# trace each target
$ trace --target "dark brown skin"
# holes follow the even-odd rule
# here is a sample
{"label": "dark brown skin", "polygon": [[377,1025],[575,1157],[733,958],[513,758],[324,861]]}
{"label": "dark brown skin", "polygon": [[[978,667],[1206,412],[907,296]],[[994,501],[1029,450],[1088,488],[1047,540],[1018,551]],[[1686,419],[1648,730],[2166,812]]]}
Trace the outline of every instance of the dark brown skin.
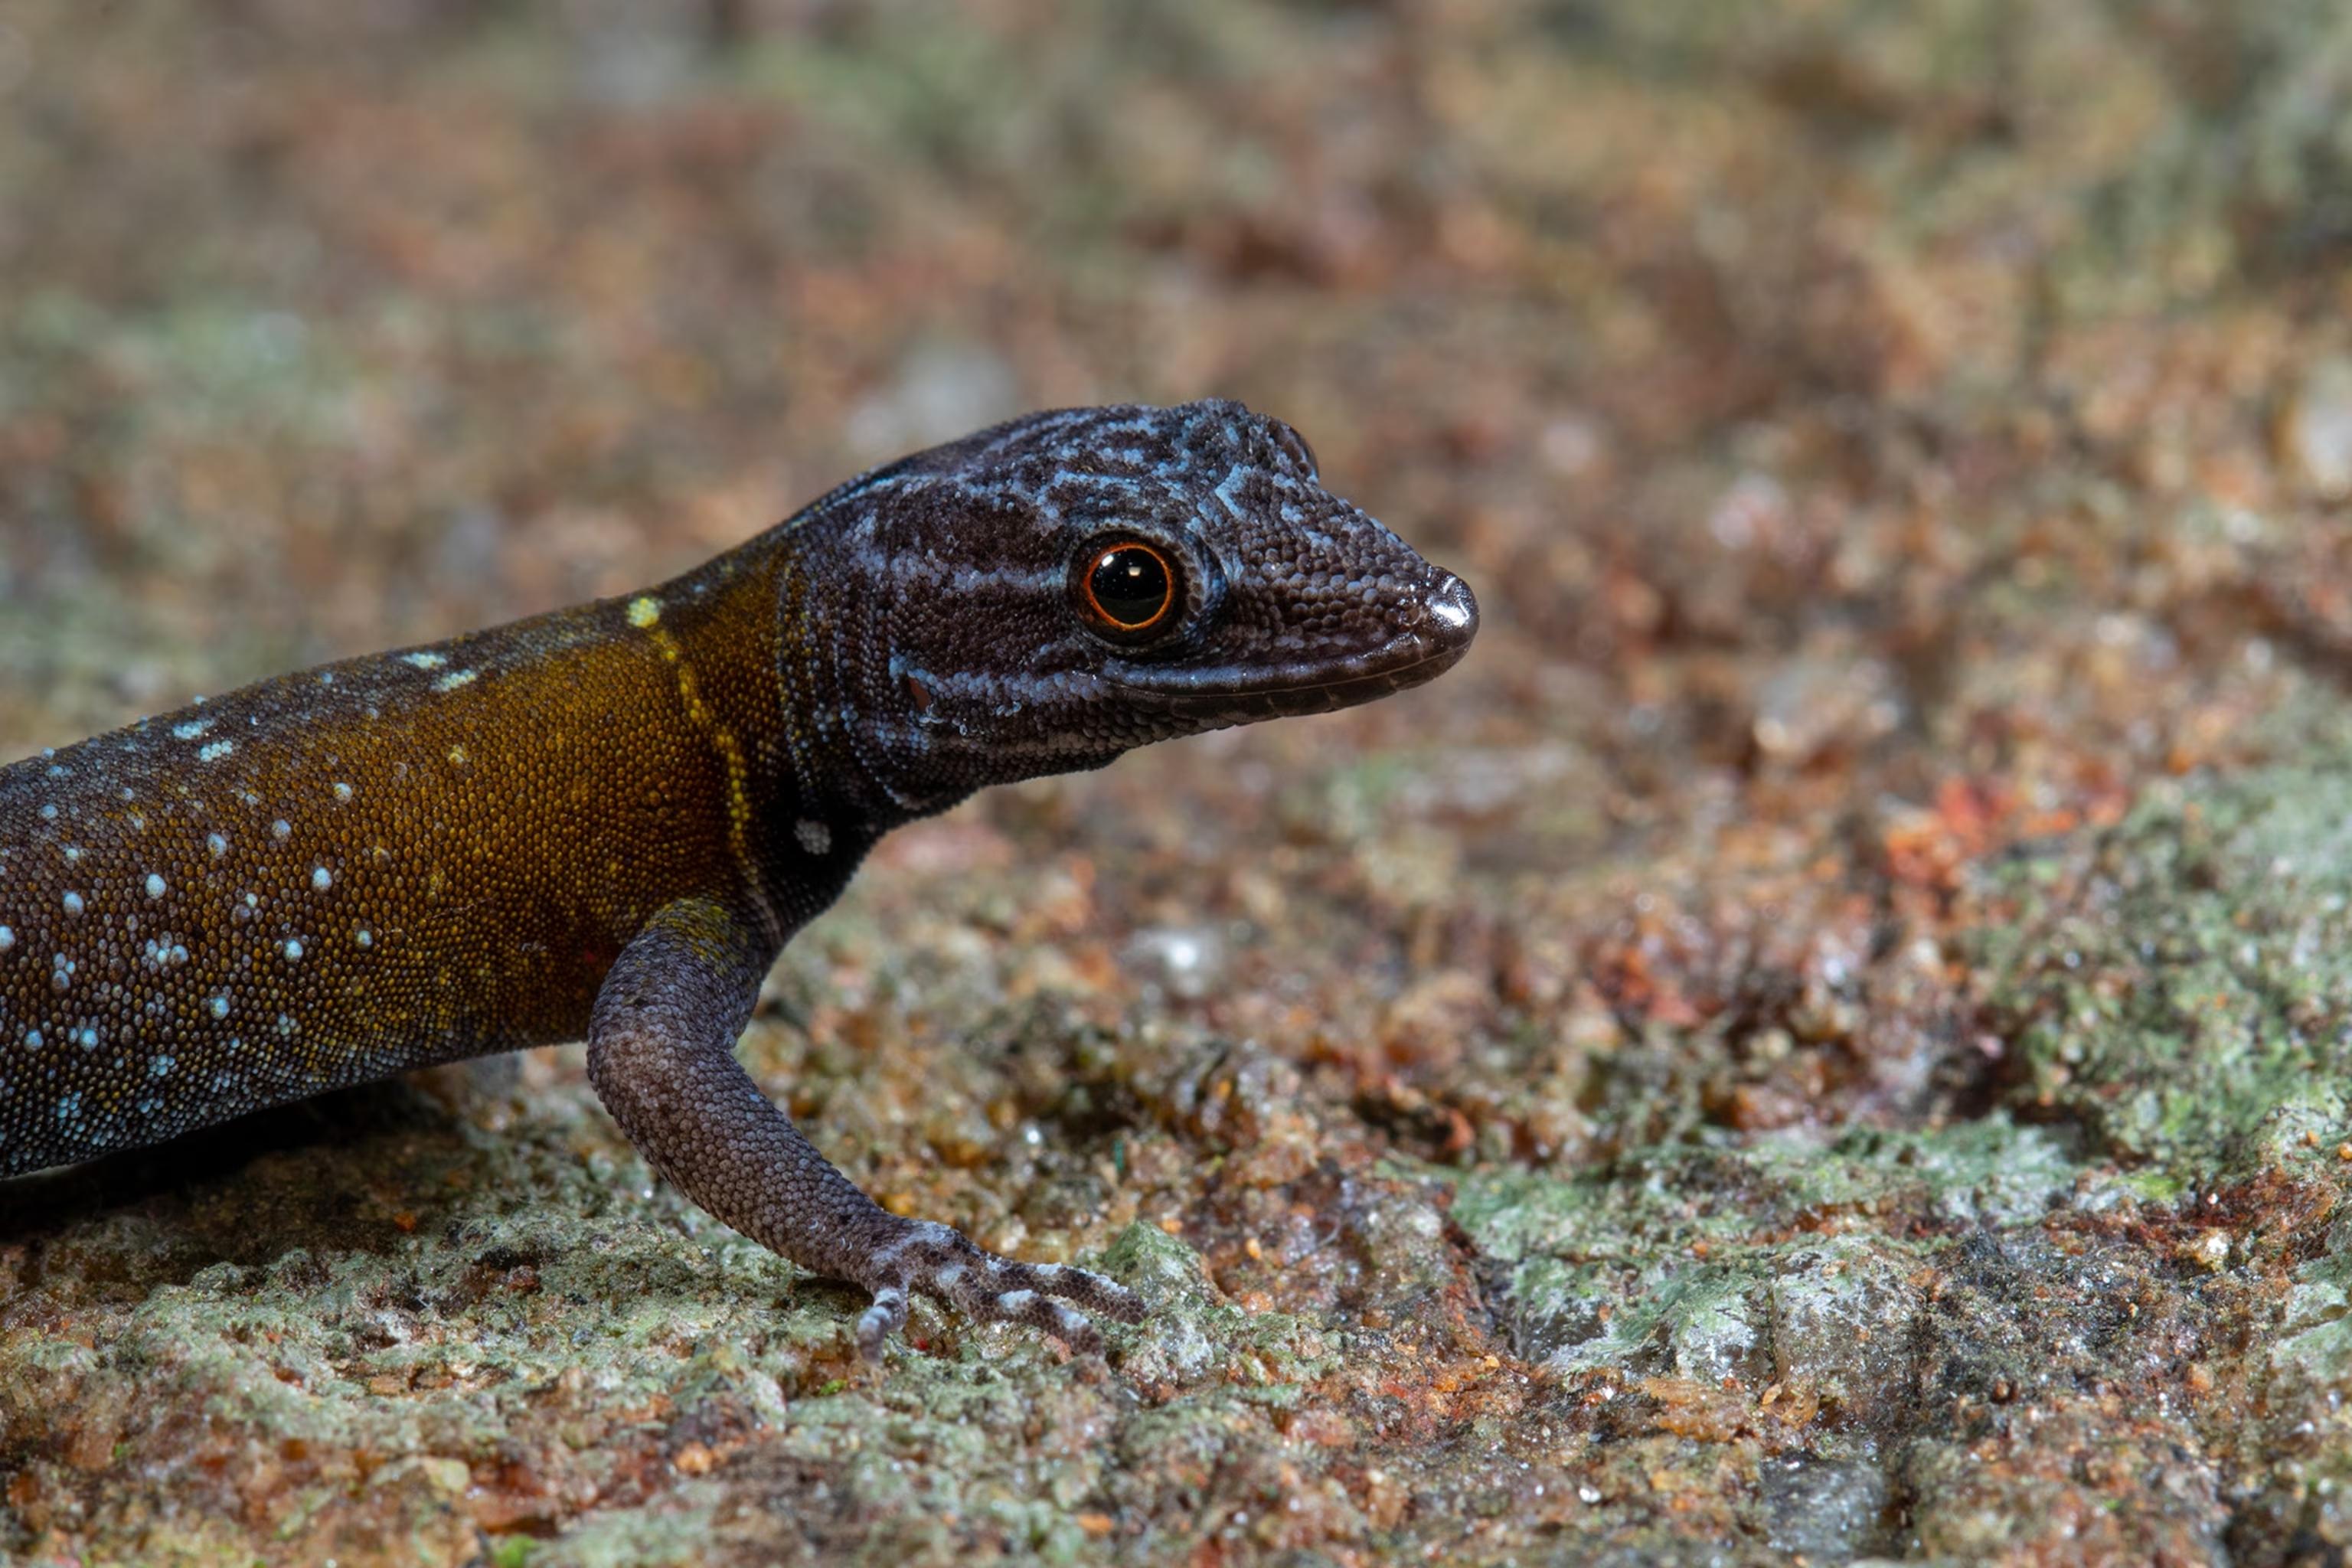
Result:
{"label": "dark brown skin", "polygon": [[414,649],[280,678],[0,770],[0,1176],[155,1142],[261,1107],[438,1062],[586,1037],[593,1087],[648,1163],[719,1218],[802,1265],[871,1290],[858,1340],[877,1356],[917,1290],[1097,1350],[1084,1308],[1132,1322],[1140,1302],[1096,1274],[994,1258],[947,1226],[887,1215],[824,1161],[733,1059],[764,973],[790,935],[833,901],[879,835],[992,784],[1105,763],[1138,743],[1283,713],[1323,710],[1422,682],[1458,659],[1476,627],[1469,592],[1318,482],[1310,455],[1290,429],[1227,402],[1039,414],[869,474],[724,557],[660,588]]}

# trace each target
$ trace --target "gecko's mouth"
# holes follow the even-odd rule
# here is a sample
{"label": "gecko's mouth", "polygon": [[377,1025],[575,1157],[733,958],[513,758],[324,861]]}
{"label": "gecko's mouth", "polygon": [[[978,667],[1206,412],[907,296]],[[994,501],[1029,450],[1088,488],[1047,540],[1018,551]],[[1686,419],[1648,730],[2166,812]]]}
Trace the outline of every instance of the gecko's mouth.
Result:
{"label": "gecko's mouth", "polygon": [[1423,601],[1413,626],[1377,647],[1354,653],[1210,664],[1125,663],[1107,677],[1127,693],[1158,698],[1174,711],[1195,717],[1212,715],[1234,721],[1330,711],[1421,685],[1451,668],[1466,652],[1477,627],[1477,605],[1465,584],[1447,574]]}

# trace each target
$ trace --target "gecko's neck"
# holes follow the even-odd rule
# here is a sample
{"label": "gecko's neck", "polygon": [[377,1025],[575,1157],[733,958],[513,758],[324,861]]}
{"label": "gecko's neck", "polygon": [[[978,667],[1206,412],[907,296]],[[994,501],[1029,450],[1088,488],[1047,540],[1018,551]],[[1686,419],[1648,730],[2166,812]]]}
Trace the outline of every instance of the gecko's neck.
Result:
{"label": "gecko's neck", "polygon": [[824,529],[797,520],[780,524],[657,590],[663,624],[707,713],[715,742],[740,760],[741,808],[771,894],[789,927],[803,890],[818,908],[830,901],[877,838],[916,816],[876,778],[852,723],[862,695],[849,688],[863,617],[829,559]]}

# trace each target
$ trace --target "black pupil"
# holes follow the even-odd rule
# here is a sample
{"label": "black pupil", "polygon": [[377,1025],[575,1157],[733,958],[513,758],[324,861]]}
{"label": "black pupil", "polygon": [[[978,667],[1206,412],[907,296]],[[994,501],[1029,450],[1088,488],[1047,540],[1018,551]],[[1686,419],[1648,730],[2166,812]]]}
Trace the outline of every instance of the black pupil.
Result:
{"label": "black pupil", "polygon": [[1092,570],[1089,585],[1094,601],[1107,617],[1123,626],[1138,626],[1156,619],[1166,607],[1171,592],[1166,565],[1152,551],[1132,546],[1111,549],[1098,558]]}

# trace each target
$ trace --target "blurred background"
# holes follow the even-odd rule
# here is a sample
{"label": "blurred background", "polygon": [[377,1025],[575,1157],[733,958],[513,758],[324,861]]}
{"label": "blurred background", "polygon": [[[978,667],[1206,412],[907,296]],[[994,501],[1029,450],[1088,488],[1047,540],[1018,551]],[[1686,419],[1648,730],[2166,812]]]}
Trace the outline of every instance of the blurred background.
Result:
{"label": "blurred background", "polygon": [[689,4],[89,5],[14,0],[0,17],[0,603],[7,608],[0,732],[23,744],[264,670],[631,587],[730,543],[864,465],[1039,405],[1235,395],[1306,429],[1341,489],[1475,580],[1494,612],[1492,643],[1440,710],[1480,691],[1581,742],[1620,784],[1844,761],[1923,725],[1965,767],[2059,743],[2108,768],[2208,742],[2210,682],[2182,676],[2179,706],[2115,701],[2113,675],[2190,655],[2169,589],[2227,579],[2249,545],[2352,489],[2352,365],[2339,358],[2348,28],[2327,5],[1502,3],[892,5],[740,0]]}
{"label": "blurred background", "polygon": [[[1287,796],[1294,837],[1412,847],[1427,894],[1466,866],[1495,875],[1480,919],[1529,946],[1549,994],[1597,973],[1607,1002],[1720,1013],[1764,944],[1809,943],[1767,912],[1786,897],[1840,904],[1855,959],[1888,949],[1996,842],[2115,816],[2140,782],[2262,750],[2247,721],[2301,687],[2288,650],[2352,638],[2335,510],[2352,490],[2352,348],[2342,266],[2352,239],[2352,26],[2330,5],[1593,3],[829,5],[803,1],[142,5],[12,0],[0,30],[0,754],[19,754],[268,673],[642,586],[731,545],[865,466],[1038,405],[1234,395],[1306,431],[1335,485],[1476,586],[1488,620],[1477,654],[1440,689],[1351,715],[1205,742],[1297,778],[1301,757],[1385,754],[1434,769],[1417,792],[1372,775]],[[1031,793],[1179,836],[1202,800],[1082,781]],[[1828,1075],[1929,1109],[1943,1056],[1907,1050]],[[1820,1114],[1817,1078],[1738,1110],[1767,1123]],[[1280,792],[1255,773],[1237,820],[1262,824]]]}
{"label": "blurred background", "polygon": [[[869,1186],[1035,1255],[1141,1220],[1196,1250],[1223,1299],[1340,1335],[1387,1390],[1318,1384],[1301,1428],[1220,1407],[1222,1459],[1195,1474],[1137,1438],[1132,1492],[1055,1494],[1033,1541],[1201,1543],[1216,1509],[1311,1496],[1320,1524],[1237,1542],[1327,1552],[1705,1539],[1812,1553],[2025,1551],[2033,1521],[2063,1516],[2112,1561],[2276,1560],[2347,1533],[2315,1477],[2347,1469],[2327,1373],[2290,1398],[2255,1349],[2325,1258],[2343,1113],[2332,1040],[2352,983],[2307,967],[2340,938],[2344,900],[2177,915],[2168,888],[2225,889],[2251,861],[2165,848],[2155,884],[2116,871],[2114,835],[2239,818],[2193,795],[2263,765],[2332,788],[2352,619],[2342,508],[2352,488],[2352,13],[2325,2],[1393,0],[1356,4],[515,0],[0,0],[0,759],[269,673],[642,586],[739,542],[863,467],[1034,406],[1229,395],[1297,426],[1332,485],[1475,584],[1487,620],[1475,653],[1439,685],[1360,711],[1230,733],[988,798],[904,839],[778,973],[800,1032],[756,1036],[745,1053]],[[112,1416],[48,1426],[21,1415],[0,1455],[21,1547],[139,1539],[108,1443],[161,1464],[188,1440]],[[1808,1330],[1832,1368],[1770,1338],[1794,1246],[1845,1217],[1885,1245],[1868,1297]],[[2153,1057],[2100,1054],[2156,980],[2144,934],[2210,926],[2282,942],[2163,1004]],[[2050,1290],[2112,1326],[2122,1278],[2170,1347],[1999,1338]],[[562,1481],[539,1513],[425,1495],[453,1530],[553,1536],[592,1512]],[[625,1162],[562,1056],[529,1069],[574,1144]],[[1999,1279],[1923,1241],[2023,1223],[2046,1249]],[[16,1279],[58,1310],[133,1310],[148,1289],[33,1273],[20,1237]],[[2290,1093],[2182,1020],[2301,1051]],[[827,1352],[783,1347],[782,1397],[840,1400]],[[2094,1230],[2110,1283],[2039,1273]],[[2250,1280],[2226,1306],[2204,1296],[2210,1233]],[[1003,1546],[971,1520],[896,1551]],[[2223,1191],[2268,1253],[2210,1232]],[[1991,1432],[2016,1447],[1985,1467],[1943,1461]],[[2317,839],[2285,833],[2259,864],[2299,867]],[[2021,1386],[2059,1426],[2000,1425]],[[465,1497],[523,1495],[477,1459]],[[1119,1182],[1081,1174],[1118,1129]],[[2276,1181],[2271,1139],[2322,1164]],[[1614,1220],[1527,1218],[1555,1198]]]}

